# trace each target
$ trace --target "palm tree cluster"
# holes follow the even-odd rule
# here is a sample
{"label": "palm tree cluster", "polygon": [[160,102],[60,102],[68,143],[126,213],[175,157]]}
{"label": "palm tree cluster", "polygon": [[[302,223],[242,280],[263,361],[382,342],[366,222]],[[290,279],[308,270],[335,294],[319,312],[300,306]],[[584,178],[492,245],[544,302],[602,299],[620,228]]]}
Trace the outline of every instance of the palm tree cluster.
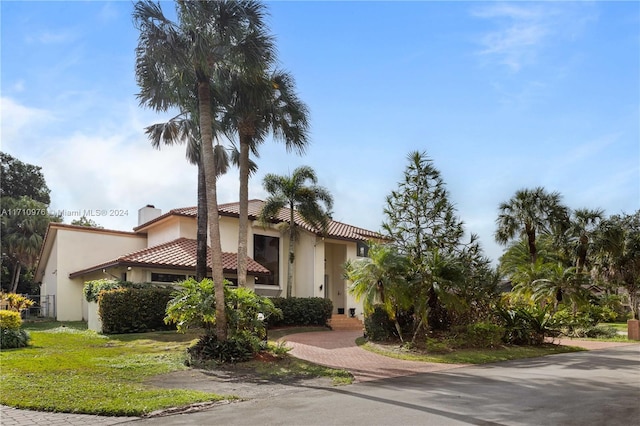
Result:
{"label": "palm tree cluster", "polygon": [[[265,5],[256,1],[176,1],[177,20],[173,21],[166,17],[159,3],[148,0],[141,0],[135,4],[133,19],[140,33],[136,54],[136,77],[140,90],[138,97],[141,104],[157,111],[177,111],[177,115],[168,122],[148,127],[147,134],[156,148],[164,144],[187,143],[187,159],[199,167],[198,215],[199,221],[199,254],[206,254],[206,233],[203,229],[207,223],[211,243],[212,275],[216,288],[217,323],[216,334],[219,340],[226,340],[227,328],[225,322],[223,276],[217,197],[217,179],[234,159],[240,170],[240,227],[238,245],[238,281],[241,286],[246,285],[248,188],[249,176],[256,166],[249,157],[252,152],[257,158],[259,146],[269,134],[285,143],[287,149],[302,153],[308,142],[308,110],[296,94],[294,81],[291,75],[276,68],[275,42],[265,23],[267,13]],[[239,139],[239,149],[233,144],[230,152],[220,143],[223,137],[230,140]],[[202,277],[205,260],[200,256],[198,276]]]}
{"label": "palm tree cluster", "polygon": [[562,304],[575,315],[581,307],[589,307],[594,298],[589,289],[596,285],[604,288],[608,293],[617,294],[620,287],[625,290],[632,316],[637,317],[640,277],[640,213],[616,215],[607,218],[602,209],[570,209],[562,203],[560,193],[549,193],[542,187],[518,190],[510,200],[500,205],[495,240],[508,246],[501,259],[499,267],[501,274],[513,284],[514,295],[520,299],[529,300],[543,307],[549,307],[552,316]]}

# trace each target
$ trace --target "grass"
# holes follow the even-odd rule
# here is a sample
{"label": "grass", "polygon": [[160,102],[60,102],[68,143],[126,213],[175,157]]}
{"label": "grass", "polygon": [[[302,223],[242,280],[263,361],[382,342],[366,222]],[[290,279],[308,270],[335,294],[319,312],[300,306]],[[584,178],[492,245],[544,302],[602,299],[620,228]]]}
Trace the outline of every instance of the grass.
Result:
{"label": "grass", "polygon": [[184,369],[184,350],[196,336],[180,335],[174,332],[148,333],[144,335],[134,335],[106,337],[87,330],[85,323],[26,323],[25,327],[32,335],[31,347],[0,352],[2,391],[0,395],[0,403],[14,407],[26,409],[119,416],[140,416],[157,410],[233,398],[228,396],[189,390],[153,388],[142,383],[149,377]]}
{"label": "grass", "polygon": [[610,327],[614,328],[618,331],[627,332],[628,330],[628,326],[626,322],[622,323],[622,322],[618,323],[599,323],[598,326],[606,327]]}
{"label": "grass", "polygon": [[445,353],[424,353],[402,349],[398,344],[384,344],[369,342],[362,338],[358,338],[356,342],[360,346],[365,349],[378,354],[395,358],[406,360],[441,363],[470,364],[481,364],[511,360],[544,356],[554,354],[581,351],[585,350],[583,348],[568,346],[553,345],[533,346],[504,346],[500,348],[492,349],[459,349]]}
{"label": "grass", "polygon": [[[213,402],[236,397],[182,389],[160,389],[144,384],[154,376],[185,369],[185,350],[198,336],[197,332],[181,334],[172,331],[104,336],[88,330],[85,322],[25,322],[24,327],[32,336],[31,346],[25,348],[0,351],[1,382],[0,404],[24,409],[117,416],[141,416],[157,410],[184,406],[201,402]],[[292,381],[318,377],[330,377],[335,385],[352,383],[353,377],[348,371],[332,369],[284,355],[280,357],[274,356],[225,368],[246,374],[251,374],[267,381]],[[287,334],[326,330],[320,327],[298,327],[270,331],[269,338],[275,340]]]}

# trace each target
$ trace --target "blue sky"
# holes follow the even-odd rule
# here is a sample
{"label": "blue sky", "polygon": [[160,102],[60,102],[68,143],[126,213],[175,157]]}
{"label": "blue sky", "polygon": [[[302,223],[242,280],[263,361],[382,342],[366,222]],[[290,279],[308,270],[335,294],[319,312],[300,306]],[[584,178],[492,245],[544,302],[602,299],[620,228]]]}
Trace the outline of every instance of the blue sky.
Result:
{"label": "blue sky", "polygon": [[[386,197],[402,178],[409,151],[425,151],[439,169],[468,231],[479,234],[487,255],[496,260],[503,250],[493,240],[498,204],[509,199],[518,189],[539,186],[561,193],[570,208],[604,208],[608,215],[640,209],[640,2],[623,2],[268,2],[270,26],[277,39],[280,66],[295,75],[299,94],[311,111],[312,143],[305,156],[288,155],[281,144],[269,142],[262,146],[258,173],[250,183],[250,198],[265,198],[260,181],[265,173],[287,174],[300,165],[311,165],[335,198],[334,219],[378,231]],[[150,203],[163,210],[196,204],[196,169],[185,161],[183,146],[154,151],[144,135],[143,127],[168,118],[137,106],[134,66],[138,33],[131,20],[132,1],[1,2],[1,150],[42,168],[52,195],[51,209],[78,210],[121,209],[129,216],[92,218],[105,227],[128,230],[137,224],[137,208]],[[219,202],[237,202],[237,170],[220,181]],[[174,10],[173,2],[161,2],[165,11]]]}

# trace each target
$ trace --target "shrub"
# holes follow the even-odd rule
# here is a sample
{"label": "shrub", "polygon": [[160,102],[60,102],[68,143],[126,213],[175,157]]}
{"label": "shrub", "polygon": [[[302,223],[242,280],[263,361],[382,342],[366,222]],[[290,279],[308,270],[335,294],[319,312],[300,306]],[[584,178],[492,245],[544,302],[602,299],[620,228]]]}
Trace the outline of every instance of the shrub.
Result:
{"label": "shrub", "polygon": [[25,347],[27,346],[30,339],[29,334],[25,331],[20,329],[22,322],[19,312],[7,310],[0,310],[0,348],[5,349]]}
{"label": "shrub", "polygon": [[283,325],[290,326],[326,326],[328,321],[331,317],[333,309],[333,303],[328,299],[314,297],[312,298],[275,298],[271,299],[275,307],[282,311],[282,319],[269,319],[269,326],[279,326]]}
{"label": "shrub", "polygon": [[4,310],[0,310],[0,328],[4,330],[6,329],[13,330],[19,330],[22,324],[22,320],[20,315],[18,311]]}
{"label": "shrub", "polygon": [[167,326],[164,321],[165,313],[168,303],[171,299],[172,290],[168,288],[147,286],[146,288],[122,288],[99,292],[99,312],[102,322],[102,332],[106,334],[115,334],[143,332],[174,328],[171,326]]}
{"label": "shrub", "polygon": [[505,328],[498,325],[486,322],[478,322],[480,323],[470,324],[465,327],[462,338],[463,338],[465,346],[476,348],[491,348],[499,346],[502,343],[502,339],[505,333]]}
{"label": "shrub", "polygon": [[387,341],[397,337],[397,333],[394,322],[390,319],[384,309],[379,306],[375,306],[373,312],[365,317],[364,323],[366,336],[369,340],[376,341]]}
{"label": "shrub", "polygon": [[259,339],[244,335],[238,335],[231,337],[225,341],[218,341],[215,335],[208,334],[200,338],[197,343],[188,348],[188,364],[193,366],[211,360],[221,363],[228,362],[235,363],[249,360],[259,349],[260,344]]}
{"label": "shrub", "polygon": [[85,282],[83,289],[83,293],[85,298],[88,302],[98,302],[98,298],[101,291],[105,291],[117,289],[122,287],[120,282],[114,280],[104,279],[99,279]]}
{"label": "shrub", "polygon": [[2,349],[19,348],[28,346],[28,343],[30,339],[30,335],[27,331],[19,329],[0,328],[0,348]]}
{"label": "shrub", "polygon": [[544,341],[545,336],[554,334],[550,327],[549,318],[547,314],[547,309],[539,309],[535,307],[519,307],[515,308],[497,308],[497,314],[501,319],[504,325],[505,331],[503,342],[518,345],[541,345]]}
{"label": "shrub", "polygon": [[24,309],[31,307],[34,303],[33,301],[21,295],[14,293],[10,293],[0,292],[0,304],[6,304],[8,309],[9,310],[18,312]]}

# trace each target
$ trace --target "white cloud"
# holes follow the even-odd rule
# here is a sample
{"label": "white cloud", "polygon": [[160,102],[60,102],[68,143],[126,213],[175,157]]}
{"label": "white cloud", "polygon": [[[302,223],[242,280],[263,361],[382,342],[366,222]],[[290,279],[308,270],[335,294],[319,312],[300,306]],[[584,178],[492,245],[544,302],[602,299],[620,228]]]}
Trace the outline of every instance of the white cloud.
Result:
{"label": "white cloud", "polygon": [[484,7],[474,9],[471,13],[475,17],[489,21],[495,24],[493,29],[479,36],[478,42],[482,46],[478,53],[482,57],[499,62],[514,72],[519,72],[525,66],[536,63],[541,52],[552,43],[557,43],[559,39],[574,39],[580,35],[588,23],[595,18],[592,5],[581,3],[580,4],[562,3],[540,3],[516,4],[494,3]]}
{"label": "white cloud", "polygon": [[17,148],[16,144],[23,138],[23,132],[39,127],[56,119],[55,116],[49,111],[42,109],[25,106],[8,97],[0,97],[0,107],[1,137],[3,146],[3,150],[7,151]]}

